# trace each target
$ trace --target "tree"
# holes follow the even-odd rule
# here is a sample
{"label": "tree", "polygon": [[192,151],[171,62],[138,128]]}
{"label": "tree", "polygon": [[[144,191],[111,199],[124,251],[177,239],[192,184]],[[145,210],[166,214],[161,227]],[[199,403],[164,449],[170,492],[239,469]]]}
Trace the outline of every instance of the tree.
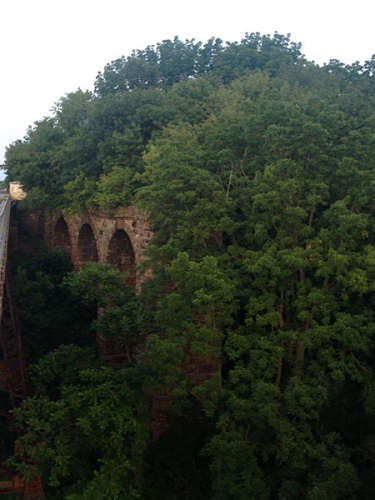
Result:
{"label": "tree", "polygon": [[[70,318],[79,303],[81,316],[88,331],[90,318],[93,328],[100,328],[104,335],[117,336],[129,348],[139,343],[139,302],[135,297],[133,288],[125,285],[126,277],[106,266],[89,265],[78,273],[66,274],[66,263],[64,259],[45,252],[40,252],[33,260],[29,261],[27,270],[18,270],[18,280],[22,280],[19,299],[22,303],[23,319],[32,329],[26,339],[26,346],[39,356],[44,355],[30,370],[34,396],[27,399],[22,406],[15,411],[16,425],[24,430],[17,444],[17,452],[8,465],[21,471],[27,479],[34,472],[27,464],[37,460],[50,495],[74,498],[137,498],[141,483],[141,467],[143,451],[147,443],[149,426],[148,405],[146,396],[142,391],[144,376],[141,369],[131,368],[118,370],[100,366],[93,348],[85,348],[77,346],[81,336],[75,332],[59,331],[66,328],[64,317],[65,311],[54,308],[54,297],[68,306]],[[42,316],[38,314],[34,304],[45,308],[46,292],[48,296],[49,310],[53,313],[54,329],[60,334],[51,339],[42,338],[43,349],[40,353],[35,338],[41,335],[41,321],[51,331],[51,325],[45,312]],[[98,306],[105,307],[104,313],[97,319],[82,316],[85,308],[97,310]],[[93,343],[92,335],[86,330],[86,344]],[[30,296],[34,306],[30,316]],[[37,324],[34,328],[32,319],[35,315]],[[77,328],[82,328],[74,316]],[[77,344],[66,344],[73,340]],[[31,332],[35,337],[30,341]]]}
{"label": "tree", "polygon": [[[229,303],[237,306],[231,313],[234,323],[223,331],[225,360],[223,390],[211,390],[212,398],[207,404],[208,415],[217,418],[217,432],[206,448],[211,460],[215,498],[321,498],[338,499],[370,494],[371,484],[362,478],[373,454],[371,425],[373,415],[366,402],[373,379],[374,322],[373,305],[374,259],[373,242],[373,162],[362,142],[372,144],[371,128],[366,125],[368,118],[362,117],[363,134],[357,140],[338,97],[330,90],[292,89],[284,84],[267,85],[267,79],[250,75],[221,90],[220,99],[212,102],[216,114],[198,126],[169,127],[150,149],[145,159],[147,167],[144,179],[150,185],[138,191],[153,219],[157,235],[150,250],[156,271],[164,273],[179,260],[178,252],[186,251],[191,259],[200,262],[207,255],[216,255],[219,268],[236,291]],[[220,228],[220,241],[215,246],[205,237],[213,227]],[[161,303],[165,313],[176,297],[172,290]],[[158,351],[164,353],[171,339],[161,336]],[[182,339],[184,330],[175,312],[175,324]],[[363,424],[360,430],[352,419],[354,403],[356,416]],[[184,315],[185,308],[174,302],[172,309]],[[339,423],[332,415],[341,415]]]}
{"label": "tree", "polygon": [[[43,193],[46,203],[53,203],[55,198],[61,193],[62,186],[60,180],[60,170],[61,166],[57,152],[62,140],[61,132],[56,129],[53,120],[49,118],[45,118],[35,124],[33,128],[29,128],[25,137],[24,141],[17,141],[9,146],[6,151],[6,164],[8,180],[21,182],[31,201],[36,201],[41,191]],[[35,190],[35,197],[32,191]]]}
{"label": "tree", "polygon": [[128,275],[112,268],[108,265],[102,265],[95,263],[89,263],[77,273],[72,273],[65,278],[64,282],[75,296],[81,298],[87,305],[94,306],[101,311],[98,317],[92,324],[93,329],[100,332],[105,337],[119,341],[127,351],[129,361],[131,361],[131,351],[143,343],[143,321],[146,313],[140,299],[136,295],[134,287],[127,283]]}
{"label": "tree", "polygon": [[[8,463],[22,472],[27,479],[33,472],[26,463],[37,461],[50,497],[76,499],[99,499],[139,498],[142,456],[148,439],[148,407],[141,387],[142,376],[134,374],[134,369],[115,370],[108,367],[99,367],[84,350],[71,345],[61,347],[52,353],[34,368],[34,386],[40,390],[38,395],[28,399],[14,412],[18,427],[24,430],[17,442],[17,453]],[[54,386],[52,396],[56,396],[56,377],[58,382],[59,398],[51,397],[50,387]],[[61,378],[61,372],[65,367],[66,373]]]}
{"label": "tree", "polygon": [[38,248],[25,257],[18,260],[14,273],[14,278],[16,297],[22,331],[28,360],[34,363],[49,351],[56,348],[61,344],[74,342],[82,347],[92,344],[93,340],[89,330],[91,321],[95,318],[96,312],[92,307],[85,306],[80,298],[72,294],[70,290],[62,286],[62,281],[72,268],[68,255],[64,252],[52,252],[43,248]]}

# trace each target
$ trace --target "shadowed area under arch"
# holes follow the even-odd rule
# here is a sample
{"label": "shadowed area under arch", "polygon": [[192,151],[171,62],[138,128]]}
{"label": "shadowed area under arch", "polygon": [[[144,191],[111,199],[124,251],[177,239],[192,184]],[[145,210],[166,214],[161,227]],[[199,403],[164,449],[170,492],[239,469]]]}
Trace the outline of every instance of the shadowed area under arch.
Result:
{"label": "shadowed area under arch", "polygon": [[107,258],[107,263],[111,264],[115,268],[129,273],[129,284],[135,287],[136,281],[135,256],[133,247],[130,238],[124,230],[117,230],[112,237],[109,244]]}
{"label": "shadowed area under arch", "polygon": [[90,225],[86,223],[82,227],[79,234],[77,247],[78,259],[81,264],[89,262],[98,262],[98,254],[97,247],[95,239],[94,234]]}
{"label": "shadowed area under arch", "polygon": [[71,241],[68,227],[66,222],[64,218],[60,217],[57,221],[55,225],[53,236],[53,244],[54,248],[64,248],[69,254],[71,251]]}

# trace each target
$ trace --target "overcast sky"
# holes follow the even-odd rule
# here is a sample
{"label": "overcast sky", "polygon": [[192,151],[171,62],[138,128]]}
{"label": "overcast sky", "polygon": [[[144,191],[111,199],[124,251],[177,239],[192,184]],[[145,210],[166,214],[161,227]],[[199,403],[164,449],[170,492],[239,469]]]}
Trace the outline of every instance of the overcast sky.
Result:
{"label": "overcast sky", "polygon": [[145,0],[141,1],[105,0],[0,0],[0,58],[1,66],[0,89],[0,163],[2,163],[6,145],[24,136],[29,125],[49,114],[52,106],[62,96],[79,88],[92,90],[96,75],[107,63],[124,55],[130,55],[132,49],[140,49],[177,35],[183,40],[192,38],[205,42],[212,36],[219,37],[226,41],[238,41],[248,32],[291,34],[292,41],[303,43],[302,51],[308,59],[322,64],[336,58],[346,63],[369,60],[375,52],[375,3],[370,0],[343,1],[333,0],[191,0],[182,2],[178,0]]}

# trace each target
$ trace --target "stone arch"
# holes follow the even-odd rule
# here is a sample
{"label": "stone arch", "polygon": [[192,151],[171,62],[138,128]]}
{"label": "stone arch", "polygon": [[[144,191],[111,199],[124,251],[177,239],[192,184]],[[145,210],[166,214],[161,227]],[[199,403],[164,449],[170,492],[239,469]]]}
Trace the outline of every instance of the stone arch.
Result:
{"label": "stone arch", "polygon": [[60,217],[56,222],[54,227],[53,240],[53,248],[62,248],[66,250],[70,255],[71,251],[71,240],[68,226],[64,218]]}
{"label": "stone arch", "polygon": [[81,228],[78,238],[77,247],[77,253],[79,264],[82,265],[89,262],[98,262],[98,253],[97,246],[93,231],[89,224],[85,223]]}
{"label": "stone arch", "polygon": [[107,262],[115,268],[129,273],[129,282],[132,286],[136,286],[136,278],[135,255],[132,243],[127,233],[123,230],[117,230],[112,236],[108,247]]}

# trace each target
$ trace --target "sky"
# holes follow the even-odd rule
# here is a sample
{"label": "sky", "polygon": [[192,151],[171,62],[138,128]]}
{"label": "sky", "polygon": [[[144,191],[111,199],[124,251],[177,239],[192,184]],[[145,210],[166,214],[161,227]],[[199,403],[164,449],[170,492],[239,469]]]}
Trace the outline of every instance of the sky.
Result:
{"label": "sky", "polygon": [[24,137],[28,127],[45,116],[51,115],[51,107],[63,96],[78,89],[93,90],[96,75],[108,63],[124,55],[130,55],[133,49],[141,49],[178,35],[181,40],[192,39],[205,42],[213,36],[228,41],[240,41],[247,32],[291,34],[292,41],[302,43],[302,51],[308,59],[321,64],[335,58],[347,64],[368,60],[375,52],[375,32],[373,25],[375,14],[375,3],[370,0],[343,1],[333,0],[188,0],[144,0],[140,1],[108,0],[0,0],[0,165],[4,162],[5,146]]}

